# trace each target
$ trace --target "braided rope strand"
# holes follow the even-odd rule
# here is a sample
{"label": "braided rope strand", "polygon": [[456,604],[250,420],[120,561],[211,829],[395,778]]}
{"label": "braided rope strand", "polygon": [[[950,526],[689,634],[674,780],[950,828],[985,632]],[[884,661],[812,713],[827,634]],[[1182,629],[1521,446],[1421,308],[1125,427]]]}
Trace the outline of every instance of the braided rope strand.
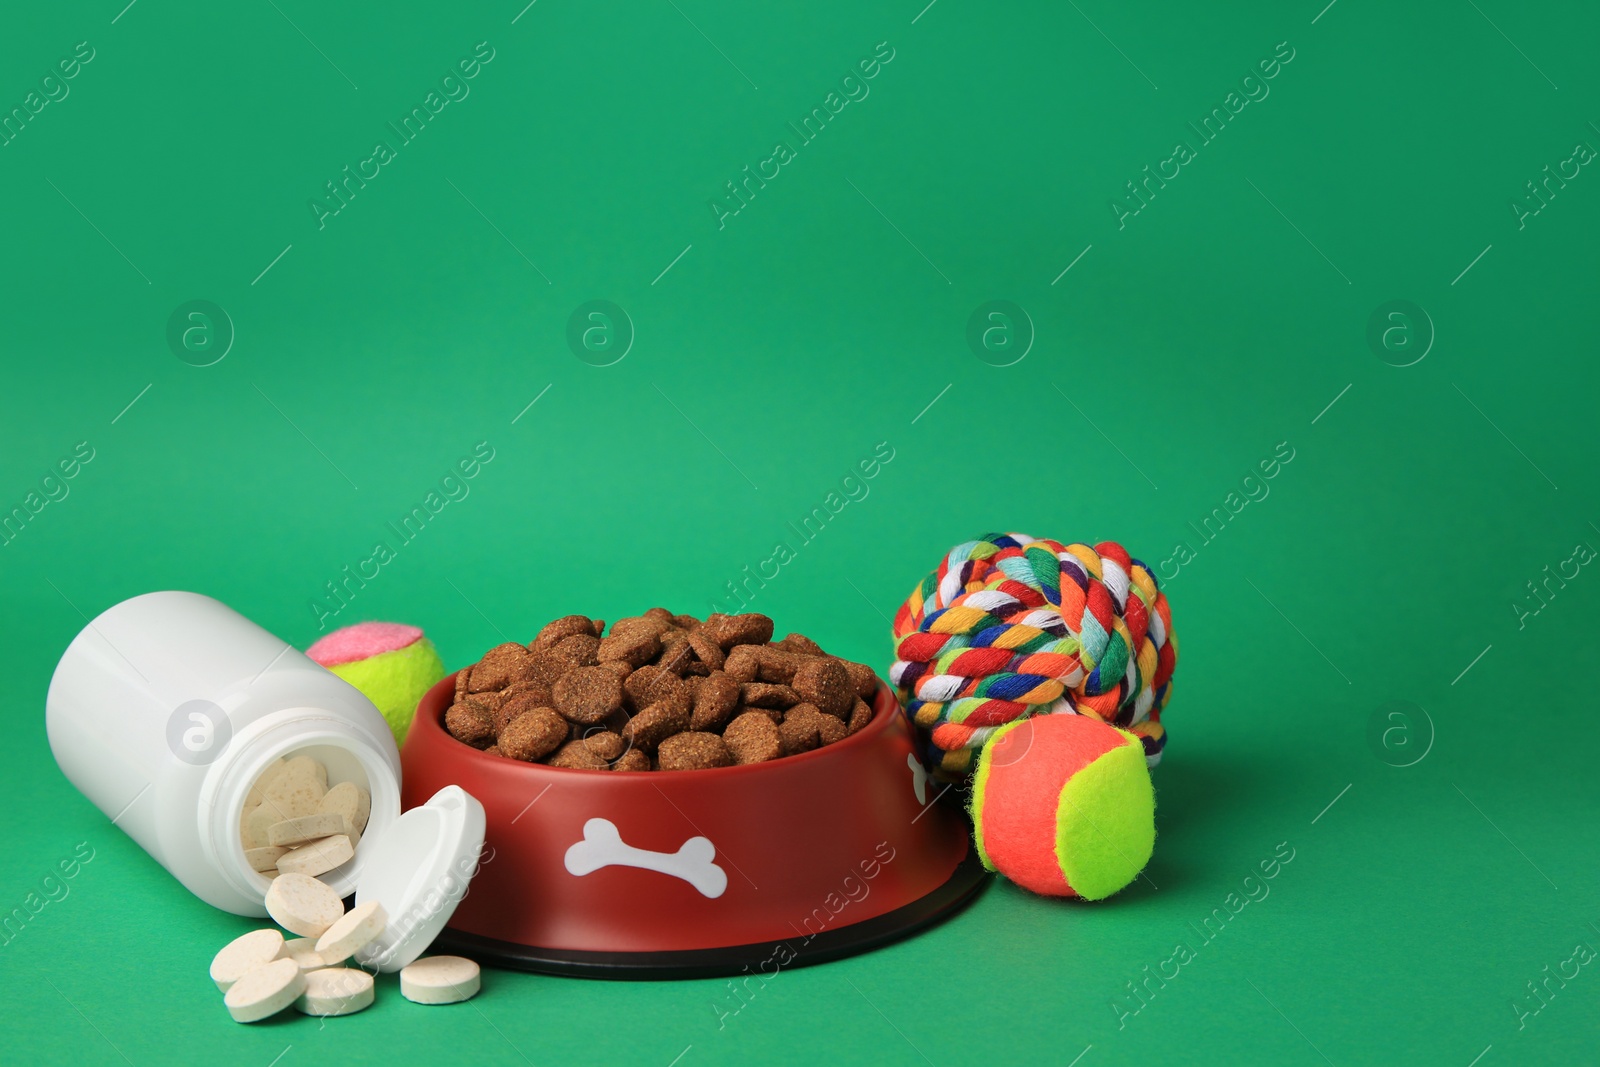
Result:
{"label": "braided rope strand", "polygon": [[1071,544],[997,532],[957,546],[912,592],[895,616],[896,661],[889,672],[918,740],[923,760],[942,778],[959,779],[969,774],[977,751],[999,726],[1036,714],[1090,714],[1140,737],[1150,767],[1158,764],[1166,741],[1159,715],[1170,698],[1178,648],[1168,605],[1154,574],[1117,543]]}

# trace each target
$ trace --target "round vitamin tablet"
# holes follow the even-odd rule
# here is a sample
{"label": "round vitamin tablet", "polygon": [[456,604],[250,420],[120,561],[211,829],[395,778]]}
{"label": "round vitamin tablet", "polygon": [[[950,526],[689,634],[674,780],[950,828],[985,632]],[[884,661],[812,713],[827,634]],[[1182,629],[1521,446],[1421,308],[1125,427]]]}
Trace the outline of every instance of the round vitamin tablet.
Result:
{"label": "round vitamin tablet", "polygon": [[375,988],[373,976],[365,972],[349,968],[334,967],[312,971],[304,975],[305,990],[294,1002],[295,1009],[303,1014],[317,1016],[339,1016],[353,1014],[367,1008],[374,1002]]}
{"label": "round vitamin tablet", "polygon": [[282,958],[293,959],[303,973],[329,966],[331,962],[326,960],[315,950],[316,940],[311,938],[293,938],[285,941],[282,952]]}
{"label": "round vitamin tablet", "polygon": [[231,986],[246,974],[278,958],[282,953],[285,943],[281,932],[273,929],[260,929],[245,934],[235,939],[217,953],[210,967],[210,977],[221,991],[227,992]]}
{"label": "round vitamin tablet", "polygon": [[316,942],[315,951],[330,965],[343,961],[382,933],[386,925],[387,917],[382,905],[376,901],[360,902],[331,926]]}
{"label": "round vitamin tablet", "polygon": [[419,1004],[438,1005],[462,1002],[477,994],[481,985],[479,965],[472,961],[458,956],[435,956],[418,959],[400,971],[400,989],[405,998]]}
{"label": "round vitamin tablet", "polygon": [[331,812],[340,814],[346,819],[349,829],[359,834],[365,829],[370,813],[370,795],[352,782],[344,782],[336,785],[327,792],[322,799],[319,810],[323,812]]}
{"label": "round vitamin tablet", "polygon": [[288,1007],[306,990],[306,979],[294,961],[289,959],[278,959],[250,971],[234,983],[225,996],[225,1005],[236,1022],[246,1023],[260,1021]]}
{"label": "round vitamin tablet", "polygon": [[328,811],[286,819],[268,826],[268,841],[270,845],[291,847],[344,832],[346,828],[345,816],[337,812]]}
{"label": "round vitamin tablet", "polygon": [[343,905],[335,890],[307,874],[285,873],[275,878],[266,893],[264,903],[273,920],[289,931],[307,938],[318,938],[344,914]]}
{"label": "round vitamin tablet", "polygon": [[280,857],[277,862],[277,869],[284,873],[297,873],[314,877],[332,870],[350,860],[353,855],[353,844],[345,834],[337,834],[298,846]]}
{"label": "round vitamin tablet", "polygon": [[247,861],[253,869],[259,872],[263,872],[276,869],[276,865],[279,858],[289,851],[287,848],[276,846],[264,846],[255,848],[247,848],[244,853]]}

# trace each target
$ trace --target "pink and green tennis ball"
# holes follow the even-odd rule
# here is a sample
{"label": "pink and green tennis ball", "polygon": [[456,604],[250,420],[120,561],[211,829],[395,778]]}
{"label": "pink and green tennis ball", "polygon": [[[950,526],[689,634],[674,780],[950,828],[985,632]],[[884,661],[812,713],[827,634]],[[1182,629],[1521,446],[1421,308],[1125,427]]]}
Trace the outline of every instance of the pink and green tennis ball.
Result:
{"label": "pink and green tennis ball", "polygon": [[970,804],[979,856],[987,868],[1038,894],[1095,900],[1108,897],[1131,883],[1148,862],[1154,845],[1154,794],[1140,738],[1087,715],[1056,713],[1018,720],[998,728],[981,749]]}
{"label": "pink and green tennis ball", "polygon": [[403,742],[421,697],[446,674],[441,658],[421,628],[398,623],[366,622],[342,628],[319,639],[307,651],[307,656],[354,686],[372,701],[387,721],[398,744]]}

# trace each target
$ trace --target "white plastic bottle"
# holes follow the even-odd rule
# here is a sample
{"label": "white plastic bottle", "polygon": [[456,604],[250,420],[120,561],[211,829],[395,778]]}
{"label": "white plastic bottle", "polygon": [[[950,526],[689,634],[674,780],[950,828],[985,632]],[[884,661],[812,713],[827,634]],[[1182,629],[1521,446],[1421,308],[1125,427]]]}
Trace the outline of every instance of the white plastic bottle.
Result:
{"label": "white plastic bottle", "polygon": [[101,613],[70,643],[52,678],[46,706],[47,735],[57,762],[72,783],[193,893],[218,908],[241,915],[262,916],[268,880],[246,861],[239,827],[248,792],[264,769],[282,756],[309,755],[326,766],[329,786],[351,780],[371,795],[371,816],[352,860],[321,877],[344,897],[355,891],[360,871],[400,812],[400,762],[394,739],[382,715],[359,691],[264,629],[214,599],[190,592],[165,591],[136,596]]}

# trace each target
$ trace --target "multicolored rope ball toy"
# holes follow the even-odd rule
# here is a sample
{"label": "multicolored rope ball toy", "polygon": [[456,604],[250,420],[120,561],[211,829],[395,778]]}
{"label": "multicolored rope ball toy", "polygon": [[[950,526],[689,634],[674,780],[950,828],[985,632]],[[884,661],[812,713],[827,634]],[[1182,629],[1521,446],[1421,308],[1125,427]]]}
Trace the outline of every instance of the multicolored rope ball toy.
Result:
{"label": "multicolored rope ball toy", "polygon": [[1035,714],[1066,713],[1090,715],[1138,736],[1150,767],[1158,764],[1166,740],[1159,716],[1169,698],[1178,649],[1167,602],[1150,570],[1116,543],[1068,544],[1013,534],[993,534],[956,546],[900,607],[893,624],[897,660],[889,673],[920,741],[924,761],[941,780],[962,780],[972,772],[975,754],[1000,726]]}

